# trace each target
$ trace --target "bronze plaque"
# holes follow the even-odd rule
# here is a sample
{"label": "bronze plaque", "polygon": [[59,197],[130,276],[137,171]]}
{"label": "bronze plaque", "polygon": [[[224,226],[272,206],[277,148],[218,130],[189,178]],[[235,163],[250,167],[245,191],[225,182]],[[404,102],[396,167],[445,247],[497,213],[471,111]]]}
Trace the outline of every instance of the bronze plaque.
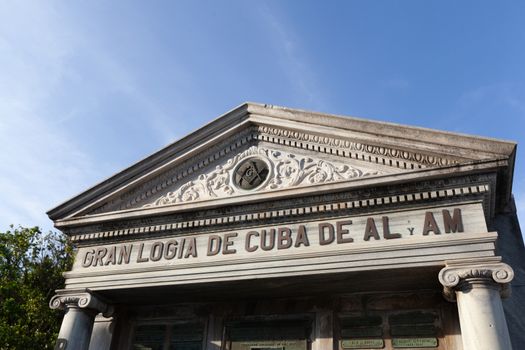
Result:
{"label": "bronze plaque", "polygon": [[392,344],[394,348],[432,348],[438,346],[438,342],[437,338],[433,337],[426,338],[392,338]]}
{"label": "bronze plaque", "polygon": [[232,341],[231,349],[234,350],[307,350],[307,343],[305,339],[301,340],[272,340],[250,341]]}
{"label": "bronze plaque", "polygon": [[370,338],[366,339],[354,339],[342,340],[341,343],[341,347],[344,349],[382,349],[384,346],[384,340],[379,338]]}

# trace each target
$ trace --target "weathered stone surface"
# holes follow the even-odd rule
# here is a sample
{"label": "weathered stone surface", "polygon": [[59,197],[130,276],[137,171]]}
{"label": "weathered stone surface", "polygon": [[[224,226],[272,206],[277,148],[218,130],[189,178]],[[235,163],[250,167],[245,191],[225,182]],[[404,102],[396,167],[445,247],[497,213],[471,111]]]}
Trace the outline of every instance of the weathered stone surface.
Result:
{"label": "weathered stone surface", "polygon": [[[428,346],[439,350],[510,349],[507,320],[514,349],[524,348],[525,268],[522,257],[525,252],[511,199],[512,177],[516,144],[509,142],[419,128],[247,103],[50,211],[49,215],[79,249],[72,270],[65,273],[67,288],[51,301],[51,306],[68,310],[60,337],[73,342],[78,349],[132,348],[134,339],[145,347],[149,336],[133,338],[135,330],[155,329],[158,344],[229,350],[245,346],[299,346],[318,350],[363,346],[405,347]],[[301,335],[293,339],[244,339],[244,346],[234,340],[238,325],[252,329],[287,324],[299,321]],[[350,318],[380,320],[371,328],[340,329]],[[174,337],[192,324],[196,330],[191,344],[178,344]],[[457,298],[457,306],[441,297],[442,283],[450,300]],[[508,296],[509,281],[515,294],[502,304],[500,297]],[[431,319],[421,319],[413,315],[433,315]],[[103,297],[97,300],[86,288]]]}

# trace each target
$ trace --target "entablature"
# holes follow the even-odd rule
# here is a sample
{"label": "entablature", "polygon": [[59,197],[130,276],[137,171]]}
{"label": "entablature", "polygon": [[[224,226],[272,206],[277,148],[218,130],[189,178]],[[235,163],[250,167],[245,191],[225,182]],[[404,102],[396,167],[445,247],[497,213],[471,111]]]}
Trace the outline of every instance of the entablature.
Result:
{"label": "entablature", "polygon": [[227,228],[234,229],[249,225],[295,221],[305,221],[343,215],[373,214],[379,212],[403,210],[410,210],[469,202],[482,203],[485,222],[490,223],[490,208],[493,201],[491,187],[495,185],[495,174],[478,174],[462,177],[439,179],[401,184],[397,183],[373,188],[360,188],[337,192],[322,192],[312,195],[297,197],[274,198],[270,196],[264,200],[258,197],[256,201],[238,203],[230,201],[220,206],[197,207],[191,206],[181,209],[180,205],[157,207],[151,207],[129,211],[125,217],[122,213],[106,214],[102,217],[84,219],[78,224],[67,227],[66,232],[74,243],[82,245],[100,242],[142,239],[156,236],[179,235],[194,232],[210,232]]}

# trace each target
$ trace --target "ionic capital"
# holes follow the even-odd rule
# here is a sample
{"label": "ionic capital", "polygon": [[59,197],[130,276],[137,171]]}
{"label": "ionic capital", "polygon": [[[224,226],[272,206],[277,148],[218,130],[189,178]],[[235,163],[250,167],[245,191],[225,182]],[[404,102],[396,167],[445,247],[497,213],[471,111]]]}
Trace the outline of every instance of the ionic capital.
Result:
{"label": "ionic capital", "polygon": [[500,261],[499,257],[481,260],[461,261],[451,261],[447,262],[447,266],[440,271],[439,276],[439,281],[444,287],[444,296],[451,301],[455,301],[455,292],[478,286],[486,288],[494,287],[499,288],[501,297],[504,298],[510,296],[510,289],[508,284],[512,281],[514,274],[513,269],[508,265]]}
{"label": "ionic capital", "polygon": [[53,309],[58,309],[77,308],[95,311],[102,314],[107,317],[111,316],[113,309],[112,307],[97,297],[88,289],[83,289],[81,290],[60,290],[50,301],[49,306]]}

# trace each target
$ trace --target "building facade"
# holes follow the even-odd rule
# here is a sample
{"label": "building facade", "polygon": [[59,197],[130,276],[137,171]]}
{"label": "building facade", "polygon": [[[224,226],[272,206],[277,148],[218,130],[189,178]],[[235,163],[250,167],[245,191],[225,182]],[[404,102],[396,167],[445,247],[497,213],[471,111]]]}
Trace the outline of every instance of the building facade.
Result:
{"label": "building facade", "polygon": [[65,273],[66,283],[49,304],[66,312],[55,349],[294,350],[396,349],[474,350],[525,349],[525,277],[524,248],[511,192],[516,145],[511,142],[249,103],[230,111],[196,131],[48,212],[56,227],[66,233],[78,249],[73,268]]}

